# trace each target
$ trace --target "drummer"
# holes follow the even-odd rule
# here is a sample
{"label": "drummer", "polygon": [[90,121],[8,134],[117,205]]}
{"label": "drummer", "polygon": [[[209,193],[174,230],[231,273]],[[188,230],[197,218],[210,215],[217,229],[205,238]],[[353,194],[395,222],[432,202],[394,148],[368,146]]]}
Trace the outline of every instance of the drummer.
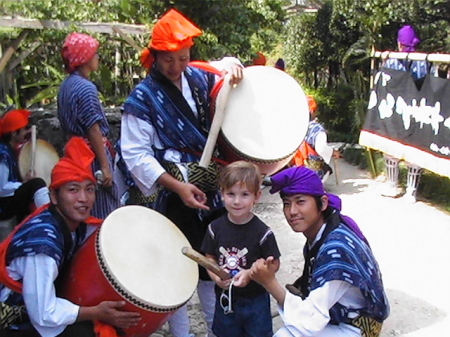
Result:
{"label": "drummer", "polygon": [[0,220],[6,220],[15,216],[18,223],[26,216],[31,213],[32,209],[39,207],[49,202],[49,192],[44,179],[33,177],[33,172],[28,172],[26,177],[20,178],[17,156],[18,149],[25,141],[26,137],[29,133],[29,129],[27,128],[30,111],[24,110],[13,110],[6,113],[0,120]]}
{"label": "drummer", "polygon": [[332,174],[332,170],[330,165],[332,158],[338,159],[340,156],[340,152],[328,144],[327,139],[327,132],[317,118],[317,104],[312,95],[306,95],[310,116],[310,120],[307,133],[305,139],[302,143],[292,159],[291,164],[297,166],[305,166],[316,172],[319,176],[323,183],[327,180],[328,176]]}
{"label": "drummer", "polygon": [[65,155],[52,169],[50,190],[51,204],[40,208],[24,220],[0,245],[0,314],[0,336],[5,337],[15,337],[24,336],[28,337],[79,336],[96,336],[93,327],[99,330],[109,332],[108,336],[116,336],[114,326],[125,328],[136,325],[140,318],[139,314],[118,310],[126,303],[121,301],[105,301],[90,307],[80,307],[64,299],[56,297],[55,289],[59,272],[65,267],[73,254],[96,226],[85,223],[99,224],[101,220],[90,218],[89,215],[95,200],[95,180],[90,169],[90,165],[95,156],[81,138],[73,138],[66,144]]}
{"label": "drummer", "polygon": [[[201,35],[201,30],[175,10],[171,9],[154,26],[150,43],[142,53],[140,59],[142,64],[148,71],[148,75],[131,93],[125,102],[121,128],[121,150],[123,158],[137,187],[130,190],[130,203],[146,205],[159,211],[177,225],[186,236],[194,249],[199,250],[208,224],[223,213],[223,207],[216,184],[215,162],[212,163],[208,171],[210,175],[206,177],[202,175],[205,171],[198,170],[198,163],[205,146],[211,122],[209,117],[210,101],[210,92],[216,80],[215,75],[188,64],[190,60],[190,49],[193,44],[193,38]],[[215,303],[214,284],[209,278],[205,270],[201,267],[198,291],[209,332],[211,328]],[[237,59],[228,57],[211,64],[231,76],[230,85],[237,84],[242,78],[242,65]],[[189,337],[189,322],[186,306],[173,315],[170,324],[172,334],[176,337]],[[206,182],[210,182],[208,187],[198,188]]]}
{"label": "drummer", "polygon": [[357,225],[350,217],[344,216],[340,213],[340,199],[336,196],[325,192],[321,181],[315,172],[305,167],[292,167],[281,171],[271,177],[272,183],[271,194],[279,192],[282,199],[285,218],[295,233],[303,233],[307,241],[304,248],[304,260],[303,275],[291,285],[286,286],[287,290],[280,284],[276,277],[277,264],[273,257],[256,261],[250,271],[251,278],[262,285],[277,301],[279,312],[284,324],[273,337],[315,336],[319,337],[342,336],[353,337],[370,336],[375,337],[380,336],[382,324],[389,314],[389,306],[378,265],[368,242]]}

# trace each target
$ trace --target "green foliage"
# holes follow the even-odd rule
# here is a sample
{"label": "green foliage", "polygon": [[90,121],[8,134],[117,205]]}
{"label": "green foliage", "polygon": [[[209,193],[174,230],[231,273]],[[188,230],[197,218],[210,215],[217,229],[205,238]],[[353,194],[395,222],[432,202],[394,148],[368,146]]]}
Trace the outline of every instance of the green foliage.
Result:
{"label": "green foliage", "polygon": [[331,139],[338,141],[356,141],[364,120],[368,102],[371,53],[373,48],[377,50],[396,50],[397,31],[403,24],[412,24],[421,39],[420,50],[426,52],[450,52],[450,2],[443,0],[412,0],[408,1],[398,0],[327,0],[316,14],[306,14],[290,18],[283,33],[283,38],[286,42],[283,46],[283,52],[291,73],[307,88],[312,88],[314,95],[320,95],[320,108],[319,117],[328,130]]}
{"label": "green foliage", "polygon": [[[162,14],[173,7],[180,11],[203,30],[203,35],[196,39],[196,43],[192,50],[192,59],[209,60],[221,58],[225,55],[233,55],[239,57],[242,61],[251,60],[257,50],[271,50],[279,41],[277,33],[283,28],[284,12],[281,6],[284,1],[276,0],[208,0],[202,1],[180,0],[176,1],[162,0],[27,0],[23,1],[0,1],[0,15],[15,16],[34,19],[57,20],[75,22],[115,22],[146,25],[150,28]],[[22,106],[28,106],[38,101],[54,102],[58,82],[65,76],[60,55],[61,46],[68,33],[77,29],[73,27],[65,30],[31,30],[17,52],[28,49],[34,43],[40,43],[40,47],[23,61],[14,74],[17,90],[10,95],[18,95]],[[137,52],[119,37],[114,35],[89,33],[99,40],[100,70],[92,75],[92,80],[97,84],[107,103],[123,100],[129,93],[142,73]],[[1,46],[5,49],[18,36],[20,29],[0,29]],[[150,29],[149,33],[142,36],[132,36],[136,43],[144,48],[148,44]],[[56,74],[49,67],[57,70]]]}
{"label": "green foliage", "polygon": [[433,173],[425,170],[422,175],[418,190],[419,195],[424,198],[431,201],[433,204],[438,206],[444,209],[445,211],[450,212],[450,179],[446,177],[440,176]]}

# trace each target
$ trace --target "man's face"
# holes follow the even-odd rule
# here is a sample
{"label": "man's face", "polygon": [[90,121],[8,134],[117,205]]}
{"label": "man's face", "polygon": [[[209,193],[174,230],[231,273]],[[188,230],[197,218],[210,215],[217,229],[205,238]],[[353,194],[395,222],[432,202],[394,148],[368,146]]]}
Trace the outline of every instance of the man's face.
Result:
{"label": "man's face", "polygon": [[69,226],[70,230],[73,231],[76,229],[80,222],[84,221],[89,216],[95,200],[95,184],[89,180],[86,180],[82,182],[69,182],[63,185],[57,190],[50,190],[50,196],[52,204],[55,205],[60,213],[64,218]]}
{"label": "man's face", "polygon": [[190,60],[190,48],[184,48],[177,51],[158,51],[156,54],[156,64],[157,68],[166,78],[172,82],[177,82],[186,68]]}
{"label": "man's face", "polygon": [[12,142],[15,144],[20,144],[24,143],[27,137],[27,136],[31,131],[31,130],[25,127],[12,132]]}
{"label": "man's face", "polygon": [[302,232],[309,240],[313,240],[324,222],[324,218],[322,212],[328,207],[328,199],[325,195],[321,197],[322,205],[319,210],[313,196],[300,194],[295,194],[295,195],[283,197],[283,209],[285,217],[294,232]]}

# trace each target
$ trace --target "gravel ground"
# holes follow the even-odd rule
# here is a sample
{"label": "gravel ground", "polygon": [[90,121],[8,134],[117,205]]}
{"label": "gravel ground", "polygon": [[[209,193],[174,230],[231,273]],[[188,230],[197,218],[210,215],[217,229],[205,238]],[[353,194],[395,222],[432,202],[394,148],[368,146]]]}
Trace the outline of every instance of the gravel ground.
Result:
{"label": "gravel ground", "polygon": [[[368,239],[380,266],[391,307],[391,314],[384,324],[381,336],[442,337],[450,336],[450,293],[448,289],[450,282],[450,246],[448,242],[450,235],[450,215],[438,210],[420,199],[415,205],[402,198],[393,199],[380,196],[382,181],[370,179],[366,171],[362,171],[340,159],[337,164],[338,182],[331,176],[325,184],[326,190],[340,196],[343,202],[342,213],[351,216],[357,222]],[[274,230],[282,254],[280,270],[277,277],[284,283],[291,282],[301,275],[303,260],[301,252],[305,241],[303,235],[292,232],[287,224],[281,211],[281,203],[278,195],[270,195],[266,186],[259,203],[255,207],[255,213]],[[191,332],[197,337],[205,337],[205,324],[201,314],[197,297],[195,293],[189,304],[189,312],[191,320]],[[272,304],[274,331],[282,325],[274,303]],[[166,324],[150,337],[171,337]]]}

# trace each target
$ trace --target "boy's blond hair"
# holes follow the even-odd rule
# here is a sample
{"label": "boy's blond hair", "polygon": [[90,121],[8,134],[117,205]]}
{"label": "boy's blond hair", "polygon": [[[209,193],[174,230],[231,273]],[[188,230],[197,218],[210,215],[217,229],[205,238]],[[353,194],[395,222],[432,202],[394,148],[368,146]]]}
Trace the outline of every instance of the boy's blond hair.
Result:
{"label": "boy's blond hair", "polygon": [[231,188],[237,183],[242,183],[246,185],[247,189],[251,192],[256,194],[259,190],[262,182],[262,178],[258,166],[250,162],[240,161],[236,161],[226,166],[221,172],[219,176],[219,186],[222,190],[226,190]]}

